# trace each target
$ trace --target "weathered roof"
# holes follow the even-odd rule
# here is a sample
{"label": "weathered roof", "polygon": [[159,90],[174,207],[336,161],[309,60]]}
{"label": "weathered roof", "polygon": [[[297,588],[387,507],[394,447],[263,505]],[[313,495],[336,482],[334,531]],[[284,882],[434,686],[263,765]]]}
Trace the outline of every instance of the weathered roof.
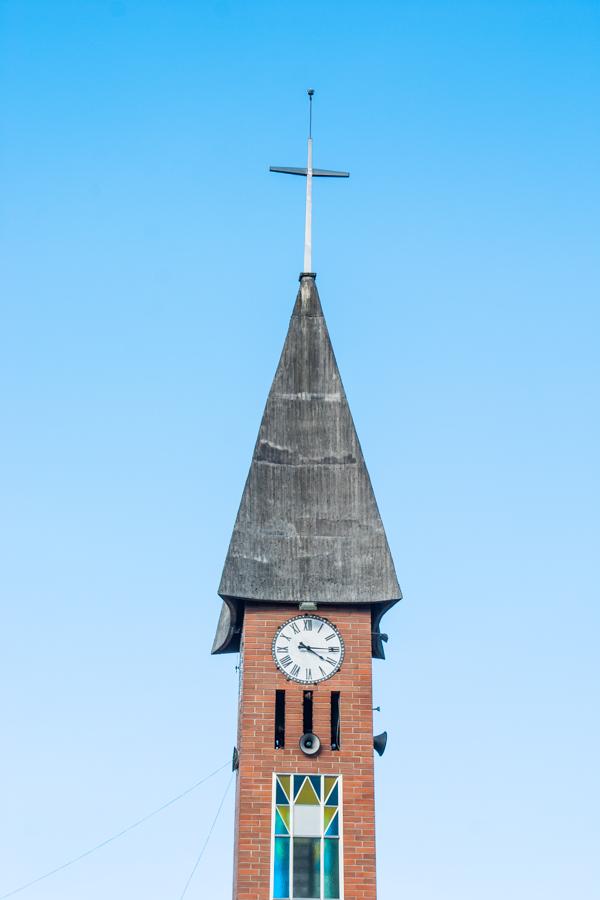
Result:
{"label": "weathered roof", "polygon": [[313,275],[302,277],[285,344],[266,405],[218,591],[225,602],[212,652],[232,650],[246,600],[283,603],[317,602],[318,606],[332,604],[384,604],[386,608],[401,597],[391,554],[334,355]]}

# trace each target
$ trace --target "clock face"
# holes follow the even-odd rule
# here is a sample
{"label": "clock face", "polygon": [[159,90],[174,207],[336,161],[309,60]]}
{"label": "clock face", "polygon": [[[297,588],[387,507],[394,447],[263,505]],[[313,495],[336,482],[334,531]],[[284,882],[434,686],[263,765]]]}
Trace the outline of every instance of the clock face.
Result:
{"label": "clock face", "polygon": [[331,677],[340,669],[344,655],[344,642],[337,628],[328,620],[314,614],[306,614],[294,617],[283,624],[277,631],[272,643],[272,655],[277,666],[286,677],[299,683],[312,684],[323,681]]}

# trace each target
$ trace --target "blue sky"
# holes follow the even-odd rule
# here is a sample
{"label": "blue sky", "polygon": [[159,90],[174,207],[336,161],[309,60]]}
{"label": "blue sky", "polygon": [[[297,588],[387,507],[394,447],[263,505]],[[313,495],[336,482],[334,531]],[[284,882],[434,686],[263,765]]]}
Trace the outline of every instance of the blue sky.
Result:
{"label": "blue sky", "polygon": [[[219,607],[216,590],[265,399],[283,342],[302,264],[303,182],[268,174],[268,164],[304,165],[307,87],[315,87],[315,166],[351,170],[350,181],[316,183],[313,260],[324,309],[406,599],[387,616],[388,660],[375,663],[376,728],[390,733],[387,753],[376,761],[380,900],[557,900],[599,897],[598,565],[599,187],[600,5],[596,2],[272,3],[99,0],[0,0],[1,148],[0,517],[1,895],[108,836],[189,786],[228,759],[235,739],[236,658],[208,656]],[[178,899],[227,783],[226,771],[157,818],[96,855],[20,895],[35,900]],[[232,794],[186,897],[229,898],[232,849]]]}

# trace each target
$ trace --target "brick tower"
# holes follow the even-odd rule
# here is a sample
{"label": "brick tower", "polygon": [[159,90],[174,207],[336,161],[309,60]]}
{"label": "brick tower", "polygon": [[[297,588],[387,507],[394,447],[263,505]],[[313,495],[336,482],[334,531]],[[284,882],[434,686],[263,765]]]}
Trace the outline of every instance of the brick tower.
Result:
{"label": "brick tower", "polygon": [[218,591],[224,601],[212,652],[241,652],[233,900],[376,900],[373,719],[371,658],[384,658],[380,618],[401,596],[389,548],[331,345],[313,273],[304,272],[282,355],[271,387]]}

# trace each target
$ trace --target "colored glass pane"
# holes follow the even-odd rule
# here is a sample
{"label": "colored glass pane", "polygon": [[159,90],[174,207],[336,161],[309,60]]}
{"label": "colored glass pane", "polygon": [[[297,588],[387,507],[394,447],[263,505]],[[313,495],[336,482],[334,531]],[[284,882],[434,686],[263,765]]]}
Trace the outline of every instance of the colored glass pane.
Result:
{"label": "colored glass pane", "polygon": [[277,781],[276,786],[276,803],[285,805],[289,802],[287,797],[279,781]]}
{"label": "colored glass pane", "polygon": [[312,785],[314,789],[318,799],[320,800],[321,790],[321,776],[310,775],[309,778]]}
{"label": "colored glass pane", "polygon": [[296,796],[302,785],[304,781],[306,776],[302,775],[293,775],[294,787],[294,797]]}
{"label": "colored glass pane", "polygon": [[339,807],[326,806],[324,809],[324,830],[326,831],[335,816],[338,811]]}
{"label": "colored glass pane", "polygon": [[331,806],[326,806],[324,810],[324,828],[326,831],[330,823],[337,810],[337,807]]}
{"label": "colored glass pane", "polygon": [[290,797],[291,775],[280,775],[276,777],[279,784],[280,784],[286,796],[286,800],[281,802],[289,802]]}
{"label": "colored glass pane", "polygon": [[307,778],[296,798],[296,804],[314,805],[318,805],[319,799],[312,785],[311,781]]}
{"label": "colored glass pane", "polygon": [[293,898],[320,898],[320,850],[321,842],[319,838],[297,837],[294,841],[293,857],[294,873]]}
{"label": "colored glass pane", "polygon": [[287,900],[290,895],[290,881],[289,877],[290,861],[290,837],[276,837],[274,847],[274,878],[273,897],[277,900]]}
{"label": "colored glass pane", "polygon": [[[339,837],[339,817],[337,813],[337,808],[329,808],[333,810],[333,815],[330,819],[330,824],[325,826],[326,829],[325,834],[326,837]],[[326,816],[328,808],[327,807],[325,812]]]}
{"label": "colored glass pane", "polygon": [[290,810],[289,806],[277,806],[277,812],[281,817],[288,831],[290,827]]}
{"label": "colored glass pane", "polygon": [[275,814],[275,835],[285,835],[289,833],[289,829],[279,811],[277,810]]}
{"label": "colored glass pane", "polygon": [[338,797],[339,791],[338,785],[336,784],[330,794],[326,801],[327,805],[337,806],[339,803]]}
{"label": "colored glass pane", "polygon": [[339,841],[334,839],[324,841],[324,897],[328,900],[336,900],[340,897],[339,856]]}
{"label": "colored glass pane", "polygon": [[325,788],[325,800],[327,801],[329,793],[331,792],[332,788],[336,785],[337,781],[337,777],[333,776],[325,776],[324,780]]}

